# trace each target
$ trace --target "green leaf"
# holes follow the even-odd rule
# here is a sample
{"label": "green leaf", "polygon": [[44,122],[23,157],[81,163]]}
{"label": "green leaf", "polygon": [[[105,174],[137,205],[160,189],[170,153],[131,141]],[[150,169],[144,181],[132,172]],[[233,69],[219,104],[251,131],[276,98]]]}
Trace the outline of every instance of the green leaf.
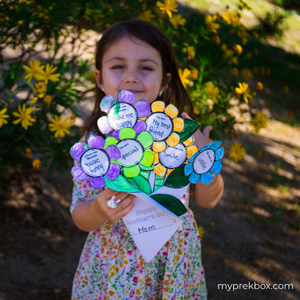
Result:
{"label": "green leaf", "polygon": [[155,169],[154,168],[153,166],[146,166],[142,164],[139,164],[141,170],[147,171],[151,171]]}
{"label": "green leaf", "polygon": [[131,193],[136,192],[140,192],[140,191],[132,186],[123,176],[119,175],[116,180],[112,181],[111,181],[105,177],[106,186],[114,191]]}
{"label": "green leaf", "polygon": [[195,121],[188,119],[184,119],[184,129],[183,131],[178,133],[178,134],[180,137],[180,143],[184,142],[186,140],[192,136],[201,125]]}
{"label": "green leaf", "polygon": [[140,175],[139,176],[128,178],[127,177],[128,182],[132,184],[132,185],[148,195],[150,195],[152,191],[151,192],[151,187],[147,179]]}
{"label": "green leaf", "polygon": [[187,210],[186,208],[180,200],[173,196],[165,194],[155,194],[157,195],[152,195],[151,198],[175,214],[175,215],[180,216],[188,211]]}
{"label": "green leaf", "polygon": [[185,186],[189,184],[189,177],[184,175],[184,169],[185,165],[181,165],[181,166],[177,168],[173,171],[171,173],[167,178],[164,185],[165,186],[173,188],[180,188]]}

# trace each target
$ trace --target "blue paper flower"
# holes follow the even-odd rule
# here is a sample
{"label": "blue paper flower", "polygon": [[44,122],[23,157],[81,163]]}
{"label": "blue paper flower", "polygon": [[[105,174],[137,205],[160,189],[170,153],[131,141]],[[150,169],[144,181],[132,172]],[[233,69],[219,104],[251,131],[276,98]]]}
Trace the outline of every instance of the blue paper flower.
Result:
{"label": "blue paper flower", "polygon": [[213,181],[214,178],[212,174],[216,175],[219,174],[222,168],[222,164],[221,159],[224,155],[224,148],[220,148],[221,144],[221,141],[217,141],[212,144],[210,143],[205,146],[194,154],[191,158],[188,159],[188,163],[184,169],[184,174],[189,177],[189,181],[194,184],[198,183],[200,180],[202,184],[207,184]]}

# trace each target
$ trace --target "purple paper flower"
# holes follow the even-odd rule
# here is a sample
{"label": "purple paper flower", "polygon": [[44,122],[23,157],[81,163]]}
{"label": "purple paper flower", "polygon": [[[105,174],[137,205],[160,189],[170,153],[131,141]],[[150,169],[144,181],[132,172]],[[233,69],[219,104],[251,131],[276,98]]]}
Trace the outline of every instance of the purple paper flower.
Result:
{"label": "purple paper flower", "polygon": [[119,150],[115,145],[110,143],[106,143],[102,137],[98,136],[90,136],[88,142],[85,146],[80,143],[74,144],[70,151],[71,156],[76,160],[80,162],[72,168],[71,173],[78,181],[83,181],[88,178],[91,185],[96,188],[101,188],[105,186],[105,177],[112,181],[118,177],[120,173],[120,166],[112,161],[120,159],[121,155]]}
{"label": "purple paper flower", "polygon": [[108,114],[100,118],[99,118],[97,123],[99,129],[103,134],[107,134],[114,130],[117,131],[121,130],[123,128],[128,127],[132,128],[136,130],[135,126],[141,127],[140,122],[145,122],[137,119],[148,117],[150,114],[150,106],[146,100],[142,99],[138,101],[135,105],[132,105],[135,98],[135,94],[129,91],[125,90],[121,90],[118,95],[116,100],[113,96],[109,95],[105,96],[102,100],[100,104],[100,109]]}

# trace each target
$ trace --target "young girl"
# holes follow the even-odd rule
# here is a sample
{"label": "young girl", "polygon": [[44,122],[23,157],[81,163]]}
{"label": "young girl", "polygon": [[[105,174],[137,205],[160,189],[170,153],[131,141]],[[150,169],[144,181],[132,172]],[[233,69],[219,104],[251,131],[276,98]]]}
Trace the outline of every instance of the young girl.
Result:
{"label": "young girl", "polygon": [[[80,182],[74,180],[73,197],[71,207],[71,211],[74,222],[81,230],[89,232],[73,282],[72,300],[79,299],[153,299],[207,299],[207,293],[201,258],[201,247],[195,219],[192,211],[188,208],[189,198],[189,190],[184,196],[182,200],[189,211],[181,217],[186,221],[182,225],[149,263],[145,262],[132,239],[122,219],[133,208],[135,196],[123,192],[121,193],[108,189],[103,190],[92,187],[88,181]],[[91,116],[87,119],[83,128],[85,137],[81,141],[89,135],[94,134],[102,135],[97,128],[97,120],[102,114],[99,104],[105,95],[110,94],[116,99],[120,90],[129,90],[135,94],[135,103],[140,99],[146,99],[149,104],[158,99],[162,99],[166,104],[173,103],[180,111],[182,117],[189,118],[188,114],[183,112],[184,107],[188,107],[192,113],[192,102],[181,82],[177,69],[176,59],[168,38],[152,24],[139,20],[134,19],[115,24],[104,33],[97,46],[95,75],[96,79],[96,100],[94,109]],[[206,208],[212,208],[220,201],[223,191],[223,179],[218,174],[210,184],[204,185],[199,182],[193,188],[194,198],[199,205]],[[195,135],[195,145],[201,148],[209,142],[208,134],[213,127],[206,127],[201,134],[199,130]],[[115,209],[108,207],[107,203],[113,196],[121,201]]]}

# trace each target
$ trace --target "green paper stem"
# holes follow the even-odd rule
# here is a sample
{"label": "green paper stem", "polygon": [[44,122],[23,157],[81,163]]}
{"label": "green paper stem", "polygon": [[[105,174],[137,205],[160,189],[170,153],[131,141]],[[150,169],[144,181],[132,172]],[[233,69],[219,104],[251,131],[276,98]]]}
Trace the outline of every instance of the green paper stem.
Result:
{"label": "green paper stem", "polygon": [[132,186],[123,176],[119,175],[114,181],[111,181],[105,177],[106,186],[111,189],[118,192],[122,192],[133,193],[140,192],[140,191]]}
{"label": "green paper stem", "polygon": [[198,129],[201,125],[195,121],[188,119],[184,119],[184,130],[181,132],[177,133],[180,137],[180,143],[184,142],[186,140],[192,136]]}
{"label": "green paper stem", "polygon": [[148,195],[150,195],[152,191],[151,192],[151,187],[147,179],[140,175],[135,177],[129,178],[127,178],[128,182],[141,191]]}
{"label": "green paper stem", "polygon": [[171,173],[167,178],[164,184],[164,186],[165,186],[178,189],[187,185],[190,183],[189,178],[189,177],[184,175],[184,169],[185,165],[181,165],[181,166],[177,168],[173,171]]}

